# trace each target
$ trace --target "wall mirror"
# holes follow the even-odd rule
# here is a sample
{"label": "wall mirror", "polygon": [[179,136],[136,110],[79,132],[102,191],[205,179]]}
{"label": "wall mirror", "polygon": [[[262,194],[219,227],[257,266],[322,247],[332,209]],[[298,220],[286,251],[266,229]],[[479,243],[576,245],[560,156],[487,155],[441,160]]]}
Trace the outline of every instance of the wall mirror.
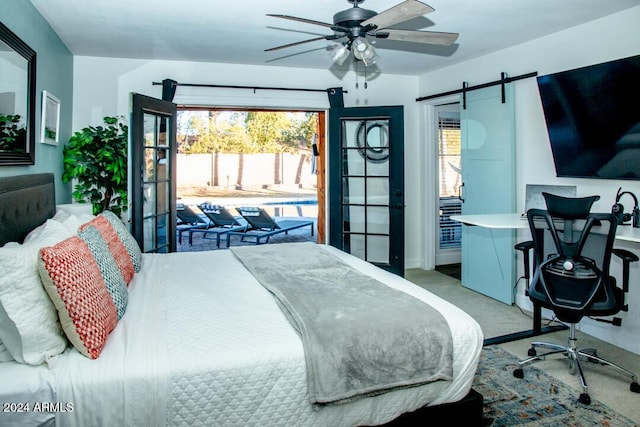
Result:
{"label": "wall mirror", "polygon": [[36,76],[36,53],[0,21],[0,165],[31,165],[35,163],[35,128]]}

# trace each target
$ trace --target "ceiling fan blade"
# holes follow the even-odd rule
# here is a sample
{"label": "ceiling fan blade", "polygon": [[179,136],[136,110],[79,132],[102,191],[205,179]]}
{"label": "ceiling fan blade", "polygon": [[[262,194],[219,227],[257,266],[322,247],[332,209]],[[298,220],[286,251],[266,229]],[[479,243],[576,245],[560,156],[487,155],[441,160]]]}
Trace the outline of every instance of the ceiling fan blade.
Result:
{"label": "ceiling fan blade", "polygon": [[433,8],[417,0],[406,0],[401,3],[384,11],[361,23],[362,26],[373,25],[379,28],[386,28],[405,21],[422,16],[422,15],[433,12]]}
{"label": "ceiling fan blade", "polygon": [[303,18],[280,14],[267,14],[267,16],[273,17],[290,20],[300,22],[316,25],[322,26],[324,27],[331,28],[334,26],[331,24],[322,22]]}
{"label": "ceiling fan blade", "polygon": [[391,40],[403,41],[428,44],[444,45],[447,46],[453,44],[457,39],[459,35],[458,33],[439,32],[395,29],[384,29],[386,30],[375,33],[376,38],[385,38]]}
{"label": "ceiling fan blade", "polygon": [[265,49],[265,52],[278,50],[299,45],[315,41],[324,40],[334,40],[343,37],[342,35],[330,35],[328,36],[322,36],[314,38],[296,42],[283,45],[267,49]]}

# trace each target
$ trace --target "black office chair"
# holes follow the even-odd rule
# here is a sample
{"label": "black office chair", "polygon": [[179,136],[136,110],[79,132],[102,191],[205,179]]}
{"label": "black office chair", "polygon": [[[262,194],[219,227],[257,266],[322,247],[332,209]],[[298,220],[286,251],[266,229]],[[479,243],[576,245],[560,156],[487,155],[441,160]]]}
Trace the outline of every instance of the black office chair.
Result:
{"label": "black office chair", "polygon": [[[559,321],[570,324],[568,345],[540,342],[533,342],[528,353],[530,357],[521,361],[513,373],[516,378],[524,378],[523,366],[542,360],[551,355],[559,354],[569,358],[569,369],[571,373],[578,373],[583,390],[578,400],[587,406],[591,401],[581,365],[584,361],[610,366],[631,377],[630,391],[640,393],[640,386],[635,374],[598,356],[594,348],[577,348],[576,326],[584,316],[612,316],[627,308],[625,304],[625,293],[628,289],[628,273],[629,263],[639,260],[637,256],[626,250],[612,249],[618,221],[614,215],[607,213],[590,213],[591,206],[600,197],[569,198],[543,193],[548,210],[531,209],[527,213],[534,249],[534,260],[535,270],[528,288],[528,294],[533,303],[552,310]],[[623,288],[618,287],[615,279],[608,274],[612,253],[621,256],[623,263]],[[611,323],[619,327],[621,320],[616,317]],[[546,349],[546,353],[538,355],[536,349]]]}

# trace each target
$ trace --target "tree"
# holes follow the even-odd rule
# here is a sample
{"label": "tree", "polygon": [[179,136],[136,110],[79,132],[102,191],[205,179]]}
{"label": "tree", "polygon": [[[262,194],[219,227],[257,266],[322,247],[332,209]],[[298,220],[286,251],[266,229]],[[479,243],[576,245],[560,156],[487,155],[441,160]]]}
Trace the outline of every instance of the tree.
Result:
{"label": "tree", "polygon": [[286,130],[284,135],[286,140],[292,145],[296,147],[304,146],[306,148],[311,148],[314,134],[317,133],[318,125],[318,113],[314,112],[305,112],[303,117],[292,120],[292,124],[288,130]]}
{"label": "tree", "polygon": [[289,129],[291,125],[290,119],[284,114],[280,112],[259,112],[251,111],[247,113],[246,123],[247,125],[247,132],[253,145],[257,148],[257,152],[266,153],[275,153],[285,151],[283,131]]}
{"label": "tree", "polygon": [[92,203],[93,213],[97,214],[105,210],[110,210],[119,216],[123,210],[127,210],[127,167],[128,127],[125,123],[123,118],[109,117],[103,117],[104,126],[89,126],[73,134],[63,149],[63,168],[62,181],[66,183],[73,179],[77,180],[72,196],[78,201]]}
{"label": "tree", "polygon": [[271,153],[294,152],[298,150],[301,145],[309,148],[314,134],[317,130],[317,113],[294,114],[284,111],[229,111],[209,110],[207,111],[181,111],[178,115],[178,152],[190,154],[207,153]]}

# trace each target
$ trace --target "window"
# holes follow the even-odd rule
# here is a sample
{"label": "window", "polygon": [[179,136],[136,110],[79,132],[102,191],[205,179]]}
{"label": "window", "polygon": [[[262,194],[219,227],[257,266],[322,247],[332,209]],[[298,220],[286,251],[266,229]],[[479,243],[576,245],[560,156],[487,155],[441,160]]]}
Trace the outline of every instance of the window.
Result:
{"label": "window", "polygon": [[460,248],[461,238],[461,224],[451,220],[449,216],[461,214],[461,202],[458,196],[461,183],[461,137],[459,112],[438,111],[438,142],[439,164],[439,249],[446,249]]}
{"label": "window", "polygon": [[440,189],[440,197],[457,197],[461,181],[461,137],[459,113],[438,112],[438,130]]}

